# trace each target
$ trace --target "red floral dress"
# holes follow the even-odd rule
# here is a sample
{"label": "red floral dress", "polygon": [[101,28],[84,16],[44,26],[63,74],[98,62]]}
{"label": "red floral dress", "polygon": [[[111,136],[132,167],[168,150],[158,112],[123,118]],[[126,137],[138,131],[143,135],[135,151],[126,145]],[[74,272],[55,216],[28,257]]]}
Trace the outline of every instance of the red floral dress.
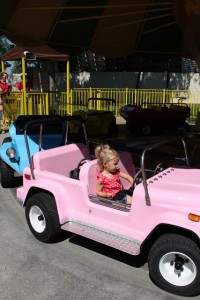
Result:
{"label": "red floral dress", "polygon": [[112,198],[120,191],[123,189],[123,186],[120,179],[120,172],[115,173],[112,178],[109,178],[105,176],[102,172],[100,172],[97,174],[97,178],[99,181],[101,185],[102,183],[103,187],[103,192],[108,193],[112,195]]}

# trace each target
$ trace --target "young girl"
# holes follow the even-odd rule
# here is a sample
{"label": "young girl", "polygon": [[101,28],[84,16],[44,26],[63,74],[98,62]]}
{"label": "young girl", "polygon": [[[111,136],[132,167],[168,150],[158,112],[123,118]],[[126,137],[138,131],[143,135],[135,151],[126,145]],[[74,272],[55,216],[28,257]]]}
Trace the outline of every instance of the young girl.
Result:
{"label": "young girl", "polygon": [[132,196],[128,195],[123,188],[120,178],[121,177],[129,181],[132,186],[133,182],[133,178],[129,174],[123,173],[120,171],[118,163],[119,163],[119,154],[113,149],[109,147],[111,146],[107,145],[100,145],[95,148],[95,154],[98,160],[97,163],[98,174],[97,175],[97,183],[96,192],[98,196],[114,200],[118,200],[122,203],[131,204]]}

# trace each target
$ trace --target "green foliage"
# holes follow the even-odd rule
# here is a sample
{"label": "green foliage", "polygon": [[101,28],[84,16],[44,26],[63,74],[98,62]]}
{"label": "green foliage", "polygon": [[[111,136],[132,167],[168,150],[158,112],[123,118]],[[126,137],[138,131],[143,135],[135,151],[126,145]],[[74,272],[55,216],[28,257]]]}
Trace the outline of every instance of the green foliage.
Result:
{"label": "green foliage", "polygon": [[21,73],[22,71],[21,61],[15,61],[13,64],[12,68],[11,69],[11,73]]}
{"label": "green foliage", "polygon": [[[4,36],[1,36],[0,39],[0,57],[10,50],[14,45],[15,44],[10,43],[8,39]],[[5,62],[5,69],[11,66],[12,65],[8,62]]]}
{"label": "green foliage", "polygon": [[9,43],[8,39],[4,36],[1,36],[0,39],[0,56],[1,56],[10,50],[14,45],[10,43]]}

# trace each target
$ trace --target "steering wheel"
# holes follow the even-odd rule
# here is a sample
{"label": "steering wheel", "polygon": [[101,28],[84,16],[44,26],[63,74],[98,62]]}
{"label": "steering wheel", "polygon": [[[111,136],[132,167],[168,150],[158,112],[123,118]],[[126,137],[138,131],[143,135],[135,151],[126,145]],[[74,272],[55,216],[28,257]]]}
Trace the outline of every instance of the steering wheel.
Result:
{"label": "steering wheel", "polygon": [[159,163],[156,167],[154,171],[154,175],[155,175],[163,171],[164,170],[164,166],[162,162],[160,163]]}
{"label": "steering wheel", "polygon": [[79,179],[79,175],[80,169],[81,166],[86,163],[87,160],[91,160],[94,159],[90,156],[88,156],[84,158],[80,160],[80,161],[75,169],[70,171],[70,178],[77,179]]}
{"label": "steering wheel", "polygon": [[135,174],[132,186],[133,190],[135,186],[142,182],[142,178],[141,174],[142,170],[140,168],[139,171]]}

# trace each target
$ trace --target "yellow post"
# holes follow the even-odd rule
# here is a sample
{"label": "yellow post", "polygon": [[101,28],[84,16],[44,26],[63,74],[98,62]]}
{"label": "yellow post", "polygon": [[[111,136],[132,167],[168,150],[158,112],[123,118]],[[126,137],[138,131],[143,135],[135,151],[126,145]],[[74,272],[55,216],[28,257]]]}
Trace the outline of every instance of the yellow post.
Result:
{"label": "yellow post", "polygon": [[5,66],[4,61],[1,61],[1,72],[4,72],[5,70]]}
{"label": "yellow post", "polygon": [[[70,83],[70,66],[69,59],[66,63],[66,91],[68,96],[66,97],[69,97]],[[69,100],[68,98],[67,100]]]}
{"label": "yellow post", "polygon": [[49,96],[47,92],[45,95],[45,111],[46,115],[49,115]]}
{"label": "yellow post", "polygon": [[167,90],[163,89],[162,102],[162,104],[165,104],[166,102],[166,91]]}
{"label": "yellow post", "polygon": [[25,61],[25,57],[22,57],[22,73],[23,89],[23,100],[24,112],[26,116],[27,114],[27,104],[26,89],[26,70]]}
{"label": "yellow post", "polygon": [[67,108],[66,114],[70,114],[71,116],[72,112],[72,103],[69,102],[71,102],[70,99],[71,101],[70,96],[70,64],[69,60],[67,60],[66,65],[66,86],[67,100],[66,98],[67,102],[66,108]]}
{"label": "yellow post", "polygon": [[128,88],[125,88],[125,104],[128,104]]}
{"label": "yellow post", "polygon": [[[90,86],[89,91],[89,98],[93,97],[92,96],[92,88]],[[86,100],[87,100],[87,99],[86,98]]]}

